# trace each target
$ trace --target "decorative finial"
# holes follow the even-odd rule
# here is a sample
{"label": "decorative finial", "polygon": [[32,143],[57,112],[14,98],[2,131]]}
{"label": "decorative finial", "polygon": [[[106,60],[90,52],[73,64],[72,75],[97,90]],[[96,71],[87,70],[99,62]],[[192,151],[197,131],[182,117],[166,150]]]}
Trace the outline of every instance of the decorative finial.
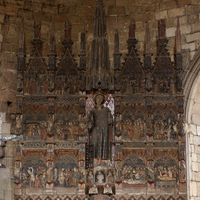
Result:
{"label": "decorative finial", "polygon": [[118,28],[118,16],[116,16],[116,31]]}
{"label": "decorative finial", "polygon": [[53,16],[52,24],[52,28],[50,38],[50,53],[54,53],[55,45],[55,37],[54,30],[55,32],[54,22],[54,18]]}
{"label": "decorative finial", "polygon": [[65,24],[65,39],[71,39],[71,25],[69,21],[66,21]]}
{"label": "decorative finial", "polygon": [[83,20],[82,28],[81,37],[81,51],[84,52],[85,52],[85,27],[84,18]]}
{"label": "decorative finial", "polygon": [[40,39],[41,31],[40,33],[41,27],[41,21],[35,20],[34,25],[34,30],[35,28],[34,33],[34,39]]}
{"label": "decorative finial", "polygon": [[150,37],[149,24],[148,20],[147,19],[146,26],[146,53],[150,53]]}
{"label": "decorative finial", "polygon": [[177,23],[176,38],[176,52],[181,52],[181,34],[179,20],[179,16],[177,19]]}
{"label": "decorative finial", "polygon": [[162,19],[158,21],[158,31],[159,39],[166,39],[166,23],[164,19]]}
{"label": "decorative finial", "polygon": [[133,19],[130,20],[129,31],[129,39],[135,39],[135,28],[136,30],[135,20]]}
{"label": "decorative finial", "polygon": [[82,30],[82,32],[85,32],[85,20],[83,18]]}
{"label": "decorative finial", "polygon": [[23,51],[24,47],[24,19],[22,18],[21,24],[21,28],[19,42],[19,50],[22,51]]}
{"label": "decorative finial", "polygon": [[118,29],[116,29],[115,34],[114,47],[114,52],[117,53],[119,52],[119,38]]}

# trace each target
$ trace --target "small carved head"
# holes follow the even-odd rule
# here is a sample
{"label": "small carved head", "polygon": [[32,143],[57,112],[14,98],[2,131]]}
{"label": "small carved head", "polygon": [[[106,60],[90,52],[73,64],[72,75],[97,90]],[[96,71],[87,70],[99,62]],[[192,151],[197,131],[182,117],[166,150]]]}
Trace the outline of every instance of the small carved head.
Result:
{"label": "small carved head", "polygon": [[96,95],[95,98],[95,103],[98,105],[100,105],[104,103],[105,101],[105,96],[101,93],[100,93]]}

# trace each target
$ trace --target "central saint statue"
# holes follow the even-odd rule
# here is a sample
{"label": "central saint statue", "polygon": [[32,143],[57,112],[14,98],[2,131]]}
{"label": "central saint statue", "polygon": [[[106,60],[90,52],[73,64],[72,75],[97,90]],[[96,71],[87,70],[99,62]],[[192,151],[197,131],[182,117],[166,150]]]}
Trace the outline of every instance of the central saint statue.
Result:
{"label": "central saint statue", "polygon": [[108,107],[104,107],[103,103],[105,102],[105,97],[102,93],[98,93],[95,97],[95,102],[96,104],[94,109],[92,109],[89,116],[88,127],[90,135],[90,143],[93,147],[94,158],[96,159],[107,160],[111,160],[111,142],[112,122],[112,116],[110,111]]}

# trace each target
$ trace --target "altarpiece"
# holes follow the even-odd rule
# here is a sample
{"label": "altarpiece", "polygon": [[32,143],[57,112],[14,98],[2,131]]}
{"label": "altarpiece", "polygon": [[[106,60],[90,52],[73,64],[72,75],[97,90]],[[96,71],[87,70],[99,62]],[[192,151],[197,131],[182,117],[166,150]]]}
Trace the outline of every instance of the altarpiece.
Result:
{"label": "altarpiece", "polygon": [[17,111],[12,122],[12,134],[23,135],[23,142],[18,142],[16,146],[15,169],[15,200],[76,200],[96,199],[129,200],[186,200],[186,194],[185,135],[183,131],[183,95],[182,80],[183,76],[180,29],[178,21],[176,35],[176,46],[175,63],[172,62],[166,48],[168,41],[165,35],[165,20],[158,20],[158,52],[155,63],[152,64],[150,48],[150,34],[148,20],[146,24],[146,48],[144,56],[144,63],[141,62],[136,49],[137,40],[135,36],[136,25],[134,18],[130,20],[126,60],[121,64],[121,54],[119,50],[119,37],[118,30],[115,31],[113,56],[114,60],[114,67],[110,66],[108,43],[106,32],[106,19],[102,0],[98,0],[95,11],[94,22],[94,36],[91,49],[91,65],[86,68],[86,42],[84,28],[81,34],[81,38],[79,58],[79,67],[72,52],[73,44],[71,37],[71,25],[68,20],[65,24],[65,38],[63,42],[63,54],[58,63],[55,52],[55,44],[54,23],[53,21],[50,39],[50,51],[47,64],[41,55],[40,48],[43,43],[40,38],[41,23],[36,20],[34,26],[33,52],[29,62],[25,64],[23,20],[20,34],[17,72]]}

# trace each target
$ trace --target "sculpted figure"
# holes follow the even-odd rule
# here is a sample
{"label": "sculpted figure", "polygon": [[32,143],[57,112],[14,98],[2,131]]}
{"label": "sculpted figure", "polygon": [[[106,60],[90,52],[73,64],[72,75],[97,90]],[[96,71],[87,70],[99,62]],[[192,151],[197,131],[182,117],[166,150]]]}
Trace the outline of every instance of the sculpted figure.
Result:
{"label": "sculpted figure", "polygon": [[92,186],[89,190],[89,194],[98,194],[98,190],[96,185],[94,183],[93,188]]}
{"label": "sculpted figure", "polygon": [[107,177],[107,183],[111,183],[109,184],[113,183],[114,179],[113,181],[113,177],[111,171],[109,171]]}
{"label": "sculpted figure", "polygon": [[113,194],[112,189],[107,183],[106,185],[103,192],[105,194]]}
{"label": "sculpted figure", "polygon": [[146,89],[148,92],[152,90],[153,85],[152,84],[152,79],[153,81],[152,75],[150,70],[147,71],[146,80]]}
{"label": "sculpted figure", "polygon": [[50,165],[47,170],[47,183],[49,183],[49,184],[53,182],[53,167],[54,166]]}
{"label": "sculpted figure", "polygon": [[26,173],[24,169],[23,168],[21,176],[22,184],[23,186],[27,186],[28,182],[27,174]]}
{"label": "sculpted figure", "polygon": [[33,167],[29,167],[27,171],[30,177],[29,180],[29,185],[30,187],[35,185],[35,177],[33,169]]}
{"label": "sculpted figure", "polygon": [[98,182],[99,184],[103,183],[104,176],[99,170],[97,177]]}
{"label": "sculpted figure", "polygon": [[65,177],[64,168],[62,168],[59,174],[59,182],[61,187],[65,186],[64,185]]}
{"label": "sculpted figure", "polygon": [[19,135],[21,134],[22,128],[22,116],[21,115],[17,115],[16,118],[16,134]]}
{"label": "sculpted figure", "polygon": [[93,183],[94,176],[93,175],[92,171],[89,171],[88,178],[88,183]]}
{"label": "sculpted figure", "polygon": [[111,130],[112,118],[110,110],[106,107],[102,106],[105,100],[105,96],[103,94],[99,93],[95,96],[95,100],[96,106],[95,107],[90,113],[88,124],[89,131],[90,133],[90,145],[93,145],[94,158],[98,159],[109,160],[111,156]]}

